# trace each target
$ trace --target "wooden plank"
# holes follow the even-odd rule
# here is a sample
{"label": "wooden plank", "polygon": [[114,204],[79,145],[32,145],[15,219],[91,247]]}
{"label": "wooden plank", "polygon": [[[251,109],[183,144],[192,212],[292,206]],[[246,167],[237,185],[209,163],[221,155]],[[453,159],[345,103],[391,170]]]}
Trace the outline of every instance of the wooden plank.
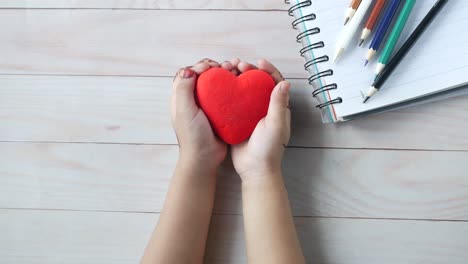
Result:
{"label": "wooden plank", "polygon": [[[141,255],[159,215],[151,214],[55,211],[0,210],[0,258],[6,263],[81,263],[137,263]],[[296,218],[295,220],[307,263],[347,263],[351,264],[374,263],[390,264],[397,263],[443,263],[460,264],[465,263],[468,256],[466,249],[468,233],[468,223],[464,222],[410,221],[339,219]],[[242,219],[240,216],[213,216],[207,249],[206,263],[246,263],[245,248]]]}
{"label": "wooden plank", "polygon": [[[169,102],[172,78],[108,77],[33,76],[0,76],[0,141],[33,141],[78,142],[177,144],[170,121]],[[325,125],[321,123],[320,115],[310,94],[312,89],[305,80],[292,80],[293,86],[291,99],[292,115],[292,131],[291,146],[350,148],[424,149],[449,150],[468,150],[468,96],[443,101],[391,112],[335,125]]]}
{"label": "wooden plank", "polygon": [[167,189],[178,154],[178,148],[174,146],[152,146],[77,144],[42,144],[2,143],[0,149],[0,208],[42,208],[87,210],[136,211],[145,211],[160,212]]}
{"label": "wooden plank", "polygon": [[406,149],[453,150],[468,150],[468,100],[468,95],[436,102],[429,103],[388,112],[342,123],[334,124],[322,124],[320,115],[315,106],[315,102],[311,101],[310,96],[312,89],[304,83],[293,82],[291,102],[292,118],[292,135],[290,143],[291,146],[350,148]]}
{"label": "wooden plank", "polygon": [[115,213],[87,212],[8,210],[0,210],[0,229],[2,233],[0,237],[0,257],[3,263],[51,263],[137,263],[138,258],[142,255],[144,248],[154,226],[156,215],[152,214],[137,214]]}
{"label": "wooden plank", "polygon": [[[295,218],[296,226],[307,263],[344,263],[348,264],[383,263],[465,263],[468,256],[466,252],[468,228],[468,224],[464,222],[406,221],[351,219],[337,219]],[[248,263],[242,250],[245,246],[243,239],[242,220],[240,216],[236,218],[229,216],[216,216],[212,221],[213,227],[210,236],[207,257],[209,261],[213,260],[218,263]]]}
{"label": "wooden plank", "polygon": [[123,10],[41,9],[37,10],[17,9],[2,9],[0,13],[0,24],[8,24],[8,32],[0,33],[0,73],[35,74],[155,76],[172,76],[178,68],[192,64],[206,57],[221,61],[237,57],[250,61],[265,57],[271,59],[288,77],[307,77],[303,67],[303,58],[298,55],[300,45],[295,41],[296,31],[291,28],[291,18],[283,11],[262,12],[226,11],[214,12],[210,11],[166,10]]}
{"label": "wooden plank", "polygon": [[[285,179],[295,216],[312,216],[383,218],[468,220],[468,156],[466,152],[391,151],[380,150],[288,149],[284,163]],[[126,211],[139,212],[160,212],[166,192],[177,158],[178,146],[68,144],[0,143],[0,208],[13,208]],[[227,160],[220,170],[215,210],[222,214],[241,214],[240,180]]]}
{"label": "wooden plank", "polygon": [[126,78],[104,77],[74,77],[52,76],[0,76],[0,131],[0,140],[15,141],[102,142],[123,143],[147,143],[176,144],[177,141],[172,128],[170,117],[170,95],[172,78]]}
{"label": "wooden plank", "polygon": [[253,1],[244,0],[238,1],[232,0],[216,1],[210,0],[194,0],[190,1],[174,0],[102,0],[98,1],[90,0],[2,0],[0,3],[0,8],[101,8],[124,9],[210,9],[222,9],[261,10],[285,10],[288,6],[282,1],[259,0]]}

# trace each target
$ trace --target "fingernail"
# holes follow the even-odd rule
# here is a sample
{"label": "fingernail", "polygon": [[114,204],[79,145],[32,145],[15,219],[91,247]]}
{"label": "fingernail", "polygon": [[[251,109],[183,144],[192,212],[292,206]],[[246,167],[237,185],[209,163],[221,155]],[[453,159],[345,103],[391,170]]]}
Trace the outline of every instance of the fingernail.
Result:
{"label": "fingernail", "polygon": [[183,69],[179,69],[174,76],[173,81],[179,76],[181,77],[181,72],[183,72]]}
{"label": "fingernail", "polygon": [[285,79],[281,73],[278,74],[280,74],[280,78],[284,81]]}
{"label": "fingernail", "polygon": [[195,72],[189,68],[185,68],[184,70],[180,72],[179,76],[183,78],[187,78],[185,79],[192,78],[195,74]]}

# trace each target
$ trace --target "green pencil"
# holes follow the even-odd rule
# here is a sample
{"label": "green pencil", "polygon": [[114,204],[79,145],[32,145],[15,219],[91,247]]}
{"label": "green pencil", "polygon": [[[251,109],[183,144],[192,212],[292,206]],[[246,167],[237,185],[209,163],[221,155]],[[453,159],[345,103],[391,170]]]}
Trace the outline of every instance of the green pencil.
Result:
{"label": "green pencil", "polygon": [[390,59],[392,54],[399,39],[411,12],[417,0],[406,0],[406,1],[398,18],[383,51],[380,57],[379,62],[376,69],[376,74],[379,75],[385,67]]}

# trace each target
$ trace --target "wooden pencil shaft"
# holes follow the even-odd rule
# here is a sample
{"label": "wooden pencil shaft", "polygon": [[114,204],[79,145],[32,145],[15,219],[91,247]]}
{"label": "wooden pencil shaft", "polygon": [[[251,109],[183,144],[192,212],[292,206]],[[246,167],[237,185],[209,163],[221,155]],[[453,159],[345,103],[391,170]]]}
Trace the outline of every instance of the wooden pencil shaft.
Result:
{"label": "wooden pencil shaft", "polygon": [[352,7],[352,9],[357,9],[359,6],[362,0],[353,0],[351,4],[350,3],[350,7]]}
{"label": "wooden pencil shaft", "polygon": [[346,12],[344,25],[347,25],[348,23],[354,16],[362,1],[363,0],[353,0],[350,5]]}
{"label": "wooden pencil shaft", "polygon": [[376,32],[374,37],[371,42],[370,49],[377,50],[379,49],[389,28],[392,21],[396,13],[401,2],[401,0],[392,0],[387,9],[382,20],[379,25]]}
{"label": "wooden pencil shaft", "polygon": [[434,20],[435,18],[440,12],[448,1],[449,0],[439,0],[428,13],[413,32],[408,39],[397,52],[393,58],[391,59],[382,72],[377,78],[372,86],[378,89],[383,85],[397,67],[402,61],[411,49]]}
{"label": "wooden pencil shaft", "polygon": [[340,36],[337,45],[337,49],[334,56],[334,62],[338,58],[349,45],[349,44],[355,33],[357,31],[360,24],[368,10],[372,2],[372,0],[363,0],[356,13],[351,20],[346,26]]}
{"label": "wooden pencil shaft", "polygon": [[372,30],[374,27],[382,10],[386,0],[378,0],[375,5],[367,22],[365,28]]}
{"label": "wooden pencil shaft", "polygon": [[406,0],[402,10],[398,18],[383,50],[379,60],[379,63],[383,64],[387,64],[394,50],[404,28],[406,24],[416,2],[416,0]]}

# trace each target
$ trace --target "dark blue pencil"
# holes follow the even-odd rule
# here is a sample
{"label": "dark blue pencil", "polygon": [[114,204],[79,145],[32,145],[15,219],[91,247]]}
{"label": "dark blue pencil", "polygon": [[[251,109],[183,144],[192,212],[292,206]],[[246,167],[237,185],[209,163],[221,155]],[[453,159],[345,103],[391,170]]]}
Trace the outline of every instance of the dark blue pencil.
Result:
{"label": "dark blue pencil", "polygon": [[372,41],[366,56],[366,60],[365,65],[369,64],[368,63],[373,57],[377,52],[377,51],[380,47],[388,30],[401,2],[401,0],[391,0],[390,4],[389,5],[386,10],[382,20],[381,20],[376,32],[376,33]]}

